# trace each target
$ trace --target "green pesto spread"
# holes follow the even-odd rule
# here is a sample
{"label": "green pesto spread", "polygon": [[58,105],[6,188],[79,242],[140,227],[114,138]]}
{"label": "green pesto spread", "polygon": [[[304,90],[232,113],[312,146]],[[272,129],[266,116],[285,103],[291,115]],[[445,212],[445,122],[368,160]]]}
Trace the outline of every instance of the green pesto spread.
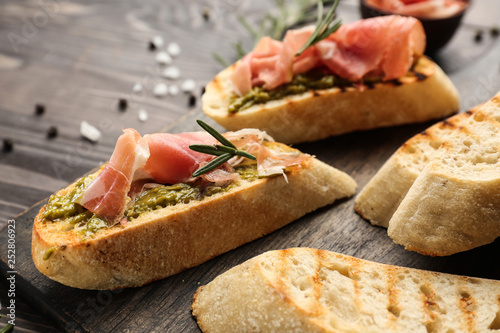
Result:
{"label": "green pesto spread", "polygon": [[49,200],[43,215],[45,220],[52,221],[64,220],[68,225],[68,230],[70,230],[76,225],[82,225],[85,227],[81,230],[86,237],[107,226],[106,222],[79,204],[78,201],[84,191],[96,177],[95,174],[82,178],[77,181],[72,191],[64,195],[52,195]]}
{"label": "green pesto spread", "polygon": [[333,75],[324,75],[317,72],[311,72],[311,73],[295,75],[290,83],[288,83],[271,90],[267,90],[259,86],[254,87],[253,89],[243,96],[234,98],[227,109],[231,114],[248,108],[255,104],[265,103],[272,100],[280,99],[286,96],[300,94],[312,89],[313,90],[328,89],[336,86],[345,85],[347,81]]}
{"label": "green pesto spread", "polygon": [[[238,185],[235,181],[224,187],[216,186],[203,187],[198,183],[190,184],[181,183],[172,185],[160,185],[145,191],[139,195],[125,212],[125,217],[129,220],[139,217],[143,213],[175,205],[181,203],[188,203],[194,200],[199,200],[221,192],[228,191]],[[51,195],[43,216],[46,221],[58,221],[63,220],[73,227],[76,225],[83,227],[82,232],[85,237],[90,236],[99,230],[107,227],[107,223],[95,215],[79,204],[77,202],[86,187],[96,178],[92,175],[78,180],[73,190],[64,195]],[[235,171],[239,174],[240,178],[250,182],[256,180],[258,177],[257,169],[255,164],[236,166]]]}

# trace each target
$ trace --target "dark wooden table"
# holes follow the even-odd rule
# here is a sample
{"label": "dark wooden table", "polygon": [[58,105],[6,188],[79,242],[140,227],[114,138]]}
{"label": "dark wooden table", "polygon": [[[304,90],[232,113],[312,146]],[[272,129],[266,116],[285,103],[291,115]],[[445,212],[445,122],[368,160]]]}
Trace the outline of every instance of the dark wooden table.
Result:
{"label": "dark wooden table", "polygon": [[[199,97],[202,87],[222,68],[211,56],[215,51],[234,61],[235,54],[231,44],[241,39],[248,50],[253,43],[236,18],[242,13],[251,21],[257,20],[269,5],[263,1],[256,5],[247,0],[191,1],[137,1],[119,2],[46,0],[41,2],[12,0],[0,2],[0,140],[9,139],[13,143],[12,152],[0,151],[0,226],[76,178],[108,159],[122,128],[134,127],[142,134],[155,132],[180,121],[175,130],[182,130],[184,122],[201,114]],[[448,46],[433,57],[451,77],[462,95],[462,111],[488,99],[500,89],[500,39],[490,34],[490,28],[500,24],[500,6],[497,0],[474,0],[458,32]],[[371,166],[355,166],[344,160],[339,167],[353,174],[362,188],[387,156],[408,137],[426,126],[379,132],[377,136],[394,135],[395,139],[383,147],[388,150],[378,154],[379,163]],[[166,43],[178,42],[182,54],[172,61],[181,70],[181,78],[173,81],[163,78],[153,52],[148,49],[148,41],[155,35],[163,36]],[[55,325],[18,295],[16,306],[17,326],[13,332],[56,332]],[[187,78],[196,80],[196,104],[185,94],[156,98],[152,91],[156,83],[179,84]],[[104,134],[97,144],[82,138],[78,130],[82,121],[88,121]],[[359,18],[356,0],[342,1],[339,11],[346,22]],[[1,311],[0,328],[6,321],[7,288],[2,284],[0,288]],[[128,108],[121,112],[117,106],[120,98],[128,99]],[[321,149],[309,143],[304,150],[321,155]],[[141,108],[148,112],[148,120],[140,121],[137,114]],[[145,87],[141,93],[133,93],[133,85],[139,82]],[[40,115],[35,114],[35,104],[42,104],[46,111]],[[56,126],[57,136],[49,139],[48,130]],[[339,139],[339,144],[349,139]]]}

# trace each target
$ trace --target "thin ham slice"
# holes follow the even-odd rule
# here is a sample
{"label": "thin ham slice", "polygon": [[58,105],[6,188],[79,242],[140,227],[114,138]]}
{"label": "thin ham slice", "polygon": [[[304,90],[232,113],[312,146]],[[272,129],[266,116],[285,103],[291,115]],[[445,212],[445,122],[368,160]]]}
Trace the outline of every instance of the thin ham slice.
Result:
{"label": "thin ham slice", "polygon": [[119,137],[114,151],[108,163],[93,182],[87,188],[79,200],[80,204],[106,221],[110,225],[118,223],[124,212],[129,199],[127,197],[134,172],[135,156],[133,153],[140,138],[139,133],[132,129],[125,129],[123,134]]}
{"label": "thin ham slice", "polygon": [[[194,171],[214,158],[214,156],[196,152],[188,147],[193,144],[213,145],[219,142],[206,132],[198,132],[177,134],[159,133],[148,135],[141,137],[134,129],[126,129],[118,139],[115,149],[111,158],[96,178],[87,188],[78,200],[80,204],[107,222],[109,226],[119,223],[124,224],[123,215],[130,200],[144,190],[145,186],[151,187],[155,184],[173,184],[197,180],[191,176]],[[299,152],[288,152],[274,151],[264,146],[264,141],[274,141],[266,133],[255,129],[244,129],[236,132],[229,132],[225,134],[226,138],[235,144],[237,148],[253,154],[258,154],[258,165],[259,175],[266,176],[283,173],[284,168],[301,163],[310,156]],[[237,164],[236,159],[232,163],[227,163],[201,176],[201,181],[211,183],[220,186],[239,179],[239,175],[231,167]]]}
{"label": "thin ham slice", "polygon": [[466,6],[467,2],[463,0],[365,0],[367,4],[376,8],[386,11],[399,14],[420,17],[420,18],[435,19],[449,17],[457,14],[463,10]]}
{"label": "thin ham slice", "polygon": [[257,85],[261,85],[266,89],[272,89],[291,81],[294,75],[306,72],[317,67],[326,67],[335,74],[343,78],[353,81],[358,81],[367,75],[379,75],[384,80],[391,80],[405,75],[414,61],[414,57],[422,55],[425,49],[425,34],[422,24],[414,18],[397,16],[393,15],[362,20],[341,26],[337,31],[324,40],[319,42],[305,50],[299,57],[295,55],[312,33],[313,29],[309,27],[301,29],[288,31],[283,42],[274,41],[268,37],[263,38],[252,52],[246,55],[237,65],[231,78],[237,94],[244,95]]}
{"label": "thin ham slice", "polygon": [[157,133],[145,136],[148,140],[150,152],[150,156],[143,168],[150,178],[160,183],[167,183],[172,184],[189,181],[192,177],[193,172],[201,166],[214,158],[214,156],[201,153],[189,149],[189,145],[196,144],[203,144],[212,145],[218,143],[215,139],[207,133],[201,132],[193,133],[171,134],[167,133]]}

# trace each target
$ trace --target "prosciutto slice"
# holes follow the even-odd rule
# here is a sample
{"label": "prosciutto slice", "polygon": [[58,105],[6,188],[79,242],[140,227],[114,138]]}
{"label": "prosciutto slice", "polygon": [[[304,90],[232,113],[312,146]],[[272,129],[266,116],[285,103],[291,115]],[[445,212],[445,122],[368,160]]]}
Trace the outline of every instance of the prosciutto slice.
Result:
{"label": "prosciutto slice", "polygon": [[[193,144],[215,145],[219,142],[206,132],[197,132],[177,134],[159,133],[148,135],[141,137],[134,129],[126,129],[118,139],[115,149],[108,164],[104,167],[96,178],[83,193],[77,202],[107,222],[109,226],[119,223],[124,223],[123,216],[129,202],[143,190],[156,184],[172,184],[196,181],[192,176],[195,170],[212,160],[214,156],[196,152],[188,147]],[[291,152],[274,151],[264,145],[264,141],[275,141],[264,132],[254,129],[245,129],[240,131],[226,133],[225,136],[238,148],[258,156],[257,163],[260,176],[268,176],[276,174],[282,174],[285,168],[294,165],[298,165],[311,156],[295,151]],[[202,180],[219,186],[239,179],[239,174],[235,173],[233,167],[241,162],[243,158],[236,157],[221,166],[201,176]]]}
{"label": "prosciutto slice", "polygon": [[387,11],[404,15],[415,16],[423,18],[428,18],[435,19],[449,17],[457,14],[465,8],[468,3],[464,0],[365,0],[368,5]]}
{"label": "prosciutto slice", "polygon": [[114,151],[108,164],[102,170],[95,180],[89,185],[79,200],[80,204],[107,222],[111,225],[118,223],[124,212],[129,199],[127,195],[130,189],[130,186],[134,172],[135,158],[134,152],[140,137],[139,133],[132,129],[126,129],[123,134],[119,137]]}
{"label": "prosciutto slice", "polygon": [[295,56],[296,52],[302,47],[313,31],[311,27],[295,30],[289,30],[285,36],[283,42],[275,41],[268,37],[263,38],[252,52],[246,55],[236,66],[231,79],[237,93],[243,95],[250,91],[253,86],[261,85],[266,89],[272,89],[278,86],[291,81],[294,75],[306,72],[317,67],[326,67],[333,73],[343,78],[353,81],[358,81],[367,75],[379,75],[384,80],[390,80],[404,76],[411,66],[416,56],[422,55],[425,49],[426,39],[422,24],[415,18],[393,15],[366,19],[341,26],[338,30],[327,38],[313,45],[307,49],[299,56]]}

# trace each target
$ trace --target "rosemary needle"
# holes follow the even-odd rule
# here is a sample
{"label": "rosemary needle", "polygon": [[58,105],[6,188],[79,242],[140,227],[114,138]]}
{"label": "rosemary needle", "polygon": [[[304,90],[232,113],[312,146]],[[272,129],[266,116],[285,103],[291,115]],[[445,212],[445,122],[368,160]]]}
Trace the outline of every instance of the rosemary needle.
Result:
{"label": "rosemary needle", "polygon": [[197,120],[197,123],[206,131],[221,143],[223,145],[204,145],[200,144],[190,145],[189,148],[194,151],[217,156],[217,157],[195,171],[192,176],[197,177],[214,169],[226,162],[234,156],[240,156],[255,160],[256,157],[242,150],[238,150],[232,143],[216,130],[201,120]]}
{"label": "rosemary needle", "polygon": [[318,0],[318,16],[316,29],[300,50],[296,54],[297,57],[309,47],[314,44],[326,38],[331,34],[337,30],[341,25],[341,20],[337,18],[334,21],[335,15],[335,11],[338,5],[339,0],[335,0],[330,10],[327,14],[323,20],[323,0]]}

